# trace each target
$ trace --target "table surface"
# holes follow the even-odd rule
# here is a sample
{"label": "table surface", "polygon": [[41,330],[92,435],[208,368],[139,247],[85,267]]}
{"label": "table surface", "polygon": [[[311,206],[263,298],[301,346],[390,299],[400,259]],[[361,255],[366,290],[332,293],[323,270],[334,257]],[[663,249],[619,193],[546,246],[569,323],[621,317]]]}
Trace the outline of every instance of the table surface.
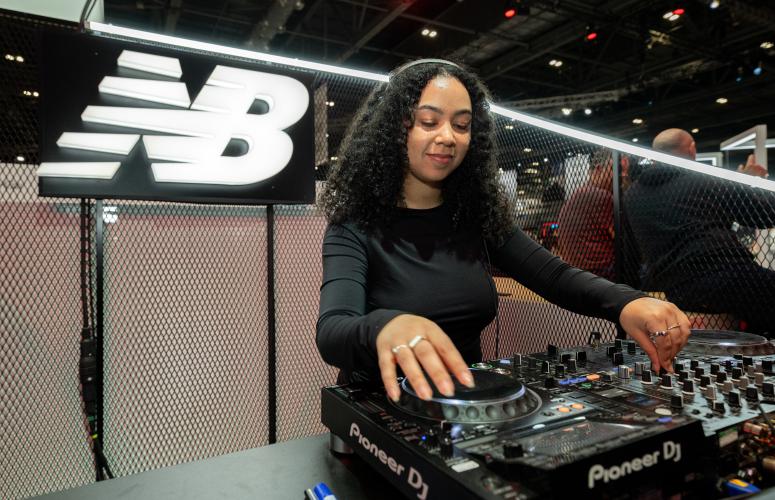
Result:
{"label": "table surface", "polygon": [[248,498],[300,500],[304,498],[304,490],[324,481],[339,500],[373,499],[382,500],[401,498],[401,493],[386,480],[357,457],[333,455],[328,451],[329,433],[238,452],[207,459],[149,471],[49,494],[38,498],[54,500],[76,499],[81,500],[114,498],[127,499],[244,499]]}

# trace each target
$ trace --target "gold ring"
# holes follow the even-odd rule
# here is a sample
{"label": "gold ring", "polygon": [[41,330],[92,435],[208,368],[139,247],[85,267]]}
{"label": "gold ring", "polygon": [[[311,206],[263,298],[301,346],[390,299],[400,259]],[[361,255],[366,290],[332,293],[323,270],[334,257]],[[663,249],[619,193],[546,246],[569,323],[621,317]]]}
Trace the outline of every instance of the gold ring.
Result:
{"label": "gold ring", "polygon": [[677,328],[681,327],[680,326],[679,324],[675,324],[673,325],[668,327],[666,330],[667,331]]}

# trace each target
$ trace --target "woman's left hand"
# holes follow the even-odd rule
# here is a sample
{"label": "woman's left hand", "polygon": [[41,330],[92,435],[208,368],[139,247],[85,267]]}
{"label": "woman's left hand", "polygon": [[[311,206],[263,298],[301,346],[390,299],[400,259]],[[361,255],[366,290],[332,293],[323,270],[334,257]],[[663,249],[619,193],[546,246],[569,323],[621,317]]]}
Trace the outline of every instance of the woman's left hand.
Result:
{"label": "woman's left hand", "polygon": [[620,324],[629,336],[637,342],[650,358],[653,370],[658,371],[660,367],[669,372],[673,372],[673,359],[689,340],[691,323],[685,314],[672,303],[648,297],[643,297],[630,302],[623,309],[620,315]]}

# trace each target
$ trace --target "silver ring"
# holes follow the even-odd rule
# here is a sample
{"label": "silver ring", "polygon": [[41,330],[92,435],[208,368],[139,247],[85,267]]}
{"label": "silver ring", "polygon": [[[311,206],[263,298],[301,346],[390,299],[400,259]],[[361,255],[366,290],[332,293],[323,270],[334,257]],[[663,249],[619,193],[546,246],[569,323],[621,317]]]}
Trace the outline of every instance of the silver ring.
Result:
{"label": "silver ring", "polygon": [[408,342],[408,346],[412,349],[414,349],[418,343],[424,340],[426,340],[424,336],[420,335],[417,335],[412,339]]}
{"label": "silver ring", "polygon": [[400,344],[391,348],[392,353],[397,356],[401,348],[408,348],[410,347],[405,344]]}
{"label": "silver ring", "polygon": [[663,337],[668,335],[668,331],[666,330],[662,330],[664,331],[656,331],[649,334],[649,338],[651,342],[656,343],[656,338],[659,337]]}

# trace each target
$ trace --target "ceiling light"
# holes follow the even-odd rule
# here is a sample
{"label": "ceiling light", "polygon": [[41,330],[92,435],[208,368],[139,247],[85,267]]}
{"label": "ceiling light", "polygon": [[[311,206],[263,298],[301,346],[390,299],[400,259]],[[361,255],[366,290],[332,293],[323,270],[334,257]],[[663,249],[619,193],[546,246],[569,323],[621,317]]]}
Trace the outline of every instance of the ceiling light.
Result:
{"label": "ceiling light", "polygon": [[421,32],[422,35],[424,36],[428,36],[430,32],[431,31],[427,28],[424,28]]}
{"label": "ceiling light", "polygon": [[562,108],[561,112],[562,110],[563,115],[568,116],[573,112],[572,108]]}
{"label": "ceiling light", "polygon": [[717,9],[720,5],[720,1],[718,0],[712,0],[710,3],[709,7],[712,9]]}
{"label": "ceiling light", "polygon": [[539,162],[535,161],[533,163],[532,161],[532,166],[538,166],[540,165]]}
{"label": "ceiling light", "polygon": [[547,162],[548,164],[549,160],[548,158],[544,158],[543,160],[546,164]]}
{"label": "ceiling light", "polygon": [[695,128],[691,129],[691,132],[695,134],[699,132],[699,128]]}
{"label": "ceiling light", "polygon": [[532,152],[532,149],[530,147],[526,147],[522,150],[527,153]]}
{"label": "ceiling light", "polygon": [[639,125],[643,123],[643,119],[641,118],[634,118],[632,121],[633,124],[635,124]]}
{"label": "ceiling light", "polygon": [[724,97],[720,97],[716,99],[716,103],[721,104],[726,104],[728,101],[728,99]]}
{"label": "ceiling light", "polygon": [[33,91],[32,94],[32,96],[37,97],[39,97],[39,92],[35,91]]}
{"label": "ceiling light", "polygon": [[514,128],[514,126],[512,125],[505,125],[505,129],[509,130],[513,130]]}
{"label": "ceiling light", "polygon": [[767,50],[773,48],[774,45],[773,42],[769,41],[764,41],[766,42],[762,42],[760,45],[761,48]]}
{"label": "ceiling light", "polygon": [[538,170],[531,168],[529,168],[524,171],[525,174],[537,174],[539,173]]}
{"label": "ceiling light", "polygon": [[25,157],[21,155],[19,155],[16,157],[16,161],[19,162],[23,162],[25,161]]}
{"label": "ceiling light", "polygon": [[11,61],[12,61],[16,58],[11,54],[5,54],[5,59]]}
{"label": "ceiling light", "polygon": [[673,14],[673,12],[671,11],[669,11],[664,14],[663,15],[663,19],[669,19]]}
{"label": "ceiling light", "polygon": [[632,142],[636,143],[638,142],[638,138],[634,138],[633,137]]}
{"label": "ceiling light", "polygon": [[673,14],[667,19],[672,22],[673,22],[679,19],[680,17],[681,16],[677,14]]}
{"label": "ceiling light", "polygon": [[585,115],[591,115],[592,113],[592,109],[590,108],[585,108],[584,111]]}
{"label": "ceiling light", "polygon": [[431,30],[428,36],[431,38],[435,38],[437,36],[437,32],[435,30]]}
{"label": "ceiling light", "polygon": [[19,55],[18,54],[15,58],[16,61],[23,64],[24,60],[23,56]]}

